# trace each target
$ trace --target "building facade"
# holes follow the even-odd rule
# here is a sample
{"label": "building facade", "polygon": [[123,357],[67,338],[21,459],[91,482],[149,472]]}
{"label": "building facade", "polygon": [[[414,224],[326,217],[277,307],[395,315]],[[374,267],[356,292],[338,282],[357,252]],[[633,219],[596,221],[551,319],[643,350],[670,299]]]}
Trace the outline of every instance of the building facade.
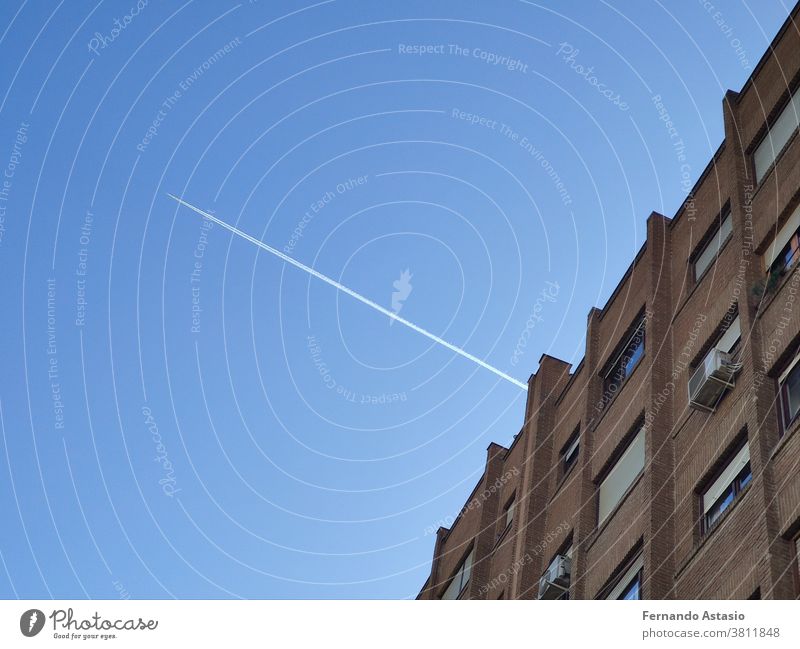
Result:
{"label": "building facade", "polygon": [[605,306],[588,314],[585,357],[576,367],[546,354],[529,382],[524,425],[510,446],[489,445],[484,474],[451,527],[438,529],[430,575],[418,597],[422,599],[458,598],[695,599],[797,598],[800,592],[800,298],[800,18],[797,6],[740,92],[728,91],[722,103],[725,139],[673,219],[654,213],[647,220],[647,240]]}

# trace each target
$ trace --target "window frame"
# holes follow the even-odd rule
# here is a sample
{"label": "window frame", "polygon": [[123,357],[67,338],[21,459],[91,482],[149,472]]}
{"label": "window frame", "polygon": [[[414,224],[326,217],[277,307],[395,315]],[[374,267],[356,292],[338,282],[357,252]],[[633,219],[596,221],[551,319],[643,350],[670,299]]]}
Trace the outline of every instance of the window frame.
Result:
{"label": "window frame", "polygon": [[558,599],[564,601],[568,601],[570,598],[570,588],[573,583],[572,576],[573,568],[574,541],[572,535],[571,533],[567,541],[568,545],[560,554],[568,558],[570,562],[570,585]]}
{"label": "window frame", "polygon": [[[606,364],[606,368],[602,375],[603,379],[603,391],[606,396],[610,393],[615,396],[626,383],[628,379],[641,363],[646,354],[646,315],[643,311],[635,320],[633,325],[623,339],[623,343],[619,344],[615,349],[613,360]],[[623,368],[624,368],[624,376],[617,376]],[[636,360],[634,364],[628,367],[632,360]],[[637,355],[635,350],[642,349]],[[630,355],[625,355],[630,351]]]}
{"label": "window frame", "polygon": [[[768,274],[777,273],[783,275],[795,265],[800,258],[800,226],[790,236],[789,240],[776,255],[775,259],[768,269]],[[787,258],[789,252],[793,253]]]}
{"label": "window frame", "polygon": [[[722,351],[733,356],[738,352],[741,345],[741,322],[740,315],[736,309],[735,316],[731,318],[726,327],[722,328],[724,324],[720,326],[718,335],[712,347]],[[738,334],[727,350],[721,349],[721,344],[728,334],[738,329]]]}
{"label": "window frame", "polygon": [[[704,366],[711,355],[718,350],[727,354],[735,361],[741,348],[741,321],[737,306],[735,314],[725,327],[725,321],[729,316],[727,314],[716,330],[716,336],[713,341],[699,361],[691,366],[691,371],[687,376],[687,387],[689,386],[693,376],[699,367]],[[694,406],[714,413],[722,401],[735,386],[735,381],[733,377],[725,386],[724,390],[720,393],[715,403],[710,407],[700,404]],[[736,331],[736,336],[725,350],[723,342],[729,334],[733,335]]]}
{"label": "window frame", "polygon": [[[639,569],[624,588],[617,600],[641,600],[642,580],[642,569]],[[637,597],[630,597],[626,596],[635,588],[636,589]]]}
{"label": "window frame", "polygon": [[569,584],[561,595],[555,598],[554,601],[563,600],[569,600],[569,591],[572,584],[572,561],[574,550],[574,542],[573,535],[571,532],[556,553],[552,555],[546,565],[547,566],[542,576],[548,573],[553,564],[560,555],[566,558],[570,561],[570,579]]}
{"label": "window frame", "polygon": [[562,476],[567,475],[577,463],[580,451],[580,426],[578,426],[565,444],[560,453],[560,461]]}
{"label": "window frame", "polygon": [[[800,127],[800,122],[789,132],[783,145],[777,150],[771,145],[770,150],[773,154],[769,163],[764,167],[760,176],[756,157],[762,145],[766,144],[777,124],[786,112],[796,102],[800,104],[800,84],[794,83],[794,87],[782,101],[780,108],[776,108],[771,118],[766,121],[763,134],[753,146],[750,155],[755,186],[759,187],[768,176],[784,152],[797,134]],[[800,119],[800,105],[795,105],[794,109]]]}
{"label": "window frame", "polygon": [[[764,253],[763,260],[763,265],[766,276],[777,278],[784,276],[795,266],[800,258],[800,204],[797,204],[778,230]],[[779,250],[775,249],[779,241],[786,239]],[[791,256],[787,259],[787,252],[794,250]]]}
{"label": "window frame", "polygon": [[[750,460],[746,464],[707,511],[705,511],[703,520],[704,534],[708,534],[720,521],[727,510],[735,504],[749,484],[752,482],[752,470]],[[730,491],[730,501],[723,509],[717,510],[719,503],[725,501]],[[708,520],[712,512],[716,512],[716,517],[711,521]]]}
{"label": "window frame", "polygon": [[513,526],[514,520],[516,513],[516,492],[514,492],[508,500],[504,507],[503,511],[505,518],[505,522],[504,531],[509,530]]}
{"label": "window frame", "polygon": [[795,574],[798,594],[800,595],[800,531],[794,538],[792,542],[793,542],[795,550],[794,564],[795,568]]}
{"label": "window frame", "polygon": [[[731,214],[730,203],[726,201],[719,213],[716,216],[712,225],[700,241],[698,247],[690,258],[694,283],[697,284],[702,278],[715,264],[721,251],[728,241],[733,235],[733,225],[731,219]],[[703,269],[698,272],[697,264],[706,251],[713,245],[716,240],[717,246],[716,252],[712,255]],[[724,238],[719,238],[718,236],[726,223],[728,230]]]}
{"label": "window frame", "polygon": [[613,600],[618,600],[627,599],[623,597],[636,583],[638,588],[639,600],[643,599],[642,595],[643,591],[643,578],[644,556],[641,550],[634,557],[620,568],[616,577],[606,589],[604,594],[600,599]]}
{"label": "window frame", "polygon": [[[743,442],[735,446],[733,450],[724,455],[723,464],[713,473],[711,478],[705,481],[705,485],[699,495],[699,500],[701,513],[700,522],[701,537],[707,535],[714,530],[724,517],[725,512],[735,505],[753,480],[752,466],[748,440],[746,436]],[[718,483],[729,469],[736,463],[743,461],[746,455],[746,461],[742,466],[731,478],[730,482],[726,483],[710,506],[706,507],[705,498],[712,489],[719,488]],[[719,509],[720,505],[728,501],[723,508]]]}
{"label": "window frame", "polygon": [[788,390],[786,389],[790,379],[796,372],[800,372],[800,350],[797,350],[791,361],[787,363],[786,367],[778,378],[778,409],[779,431],[779,437],[782,438],[786,433],[797,421],[800,416],[800,406],[792,416],[788,416]]}
{"label": "window frame", "polygon": [[[456,600],[461,599],[469,584],[471,579],[472,569],[474,561],[474,552],[475,548],[474,544],[463,558],[462,558],[439,598],[441,600]],[[459,580],[459,588],[454,597],[446,597],[457,577]],[[468,575],[466,579],[463,579],[465,572]],[[464,568],[469,564],[468,570]]]}
{"label": "window frame", "polygon": [[[596,523],[598,528],[611,517],[625,497],[632,486],[644,472],[646,464],[646,427],[642,421],[634,427],[635,433],[623,440],[608,466],[596,483],[597,501],[597,519]],[[609,506],[604,515],[601,509],[603,488],[614,473],[621,465],[622,461],[628,458],[628,453],[634,450],[635,445],[641,444],[642,463],[640,468],[630,479],[625,486],[619,493],[613,504]]]}

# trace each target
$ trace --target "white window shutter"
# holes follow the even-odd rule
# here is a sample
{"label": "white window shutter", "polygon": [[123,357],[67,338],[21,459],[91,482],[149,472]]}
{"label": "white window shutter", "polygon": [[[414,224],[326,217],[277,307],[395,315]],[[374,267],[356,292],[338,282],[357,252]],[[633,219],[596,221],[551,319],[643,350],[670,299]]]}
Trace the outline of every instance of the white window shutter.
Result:
{"label": "white window shutter", "polygon": [[625,492],[643,468],[645,460],[645,430],[643,426],[601,484],[599,491],[599,500],[598,521],[602,522],[614,508],[620,500]]}
{"label": "white window shutter", "polygon": [[794,93],[787,105],[775,121],[762,141],[755,150],[753,157],[757,182],[761,181],[798,126],[800,111],[800,88]]}
{"label": "white window shutter", "polygon": [[730,324],[727,329],[722,335],[716,345],[716,348],[726,353],[730,352],[738,339],[740,338],[741,334],[740,320],[738,314],[735,319]]}
{"label": "white window shutter", "polygon": [[708,512],[724,491],[728,488],[735,478],[750,460],[749,444],[746,444],[737,454],[725,468],[719,476],[706,491],[703,497],[704,514]]}

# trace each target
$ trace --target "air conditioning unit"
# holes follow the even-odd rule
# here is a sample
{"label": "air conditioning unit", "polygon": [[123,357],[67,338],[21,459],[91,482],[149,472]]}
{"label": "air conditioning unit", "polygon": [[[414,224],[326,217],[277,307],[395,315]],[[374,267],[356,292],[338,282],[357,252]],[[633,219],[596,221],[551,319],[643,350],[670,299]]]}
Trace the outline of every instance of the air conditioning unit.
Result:
{"label": "air conditioning unit", "polygon": [[571,569],[571,558],[561,555],[557,555],[539,581],[538,599],[543,600],[556,599],[562,596],[569,588]]}
{"label": "air conditioning unit", "polygon": [[734,377],[738,366],[732,360],[730,355],[714,347],[706,356],[701,364],[697,367],[688,384],[690,406],[713,412],[714,408],[725,391],[734,387]]}

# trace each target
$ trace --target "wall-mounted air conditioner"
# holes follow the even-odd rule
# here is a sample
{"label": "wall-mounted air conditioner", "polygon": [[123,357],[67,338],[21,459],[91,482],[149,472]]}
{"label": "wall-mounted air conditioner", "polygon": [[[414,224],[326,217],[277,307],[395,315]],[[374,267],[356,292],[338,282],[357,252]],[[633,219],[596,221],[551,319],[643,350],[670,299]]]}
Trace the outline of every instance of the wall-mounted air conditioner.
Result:
{"label": "wall-mounted air conditioner", "polygon": [[703,361],[696,369],[689,381],[688,388],[690,406],[714,412],[713,411],[725,391],[734,387],[734,377],[739,366],[732,359],[730,355],[714,347],[706,356]]}
{"label": "wall-mounted air conditioner", "polygon": [[557,555],[539,581],[538,599],[556,599],[564,595],[569,588],[571,569],[571,559],[563,555]]}

